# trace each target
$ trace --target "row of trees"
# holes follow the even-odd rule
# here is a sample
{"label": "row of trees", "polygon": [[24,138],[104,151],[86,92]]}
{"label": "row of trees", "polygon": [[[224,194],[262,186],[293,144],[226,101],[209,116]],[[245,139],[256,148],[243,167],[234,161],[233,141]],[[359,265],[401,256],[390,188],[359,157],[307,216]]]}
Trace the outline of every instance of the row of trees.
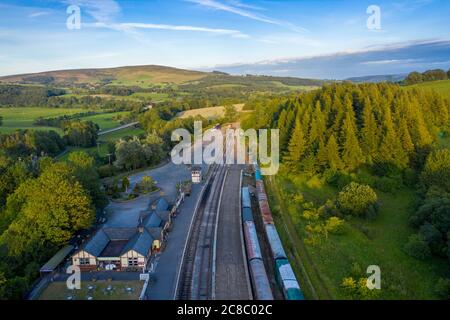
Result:
{"label": "row of trees", "polygon": [[0,148],[10,156],[16,158],[21,157],[49,155],[47,156],[55,156],[64,151],[67,145],[81,147],[91,147],[96,145],[99,128],[97,124],[89,121],[80,121],[79,120],[66,122],[63,127],[64,131],[64,137],[61,137],[57,132],[52,130],[48,131],[34,130],[29,129],[25,130],[20,130],[7,134],[0,135]]}
{"label": "row of trees", "polygon": [[19,130],[12,133],[0,135],[0,149],[11,157],[27,157],[31,155],[47,155],[54,156],[62,152],[66,146],[66,142],[57,132],[53,131],[23,130]]}
{"label": "row of trees", "polygon": [[440,69],[437,69],[433,70],[429,70],[422,73],[416,72],[411,72],[405,79],[402,83],[409,85],[416,84],[429,81],[445,80],[450,79],[450,68],[446,73],[444,70]]}

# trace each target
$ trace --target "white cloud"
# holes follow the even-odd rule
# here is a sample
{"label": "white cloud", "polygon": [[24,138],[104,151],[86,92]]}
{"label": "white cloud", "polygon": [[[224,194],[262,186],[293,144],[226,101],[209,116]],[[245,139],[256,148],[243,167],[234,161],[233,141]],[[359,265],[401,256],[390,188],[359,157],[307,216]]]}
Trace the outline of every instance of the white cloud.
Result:
{"label": "white cloud", "polygon": [[418,60],[416,59],[388,59],[386,60],[378,60],[362,62],[361,64],[366,65],[387,65],[405,63],[411,63],[418,62]]}
{"label": "white cloud", "polygon": [[50,13],[51,12],[43,11],[36,11],[38,12],[34,12],[28,15],[29,18],[34,18],[42,16],[49,15]]}
{"label": "white cloud", "polygon": [[248,35],[244,34],[237,30],[227,29],[221,29],[202,27],[182,25],[155,24],[147,23],[118,23],[108,24],[99,22],[92,24],[84,24],[84,26],[102,28],[108,28],[124,32],[131,31],[139,29],[154,29],[158,30],[181,31],[199,32],[208,33],[222,35],[227,35],[238,38],[248,38]]}
{"label": "white cloud", "polygon": [[276,20],[265,16],[254,13],[250,11],[239,8],[244,6],[239,1],[239,5],[234,5],[228,4],[213,0],[185,0],[185,1],[193,3],[209,8],[213,9],[227,12],[247,18],[257,21],[279,26],[287,28],[296,32],[302,32],[307,31],[307,29],[295,25],[289,22]]}

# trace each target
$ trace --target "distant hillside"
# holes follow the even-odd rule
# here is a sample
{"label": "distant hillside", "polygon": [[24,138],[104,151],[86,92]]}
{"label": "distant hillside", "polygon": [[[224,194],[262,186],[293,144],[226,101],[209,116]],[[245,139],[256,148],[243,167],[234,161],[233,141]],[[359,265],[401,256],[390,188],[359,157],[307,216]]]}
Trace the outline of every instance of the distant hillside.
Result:
{"label": "distant hillside", "polygon": [[314,86],[319,86],[324,82],[320,80],[304,79],[289,77],[255,76],[254,75],[238,76],[232,76],[225,73],[217,72],[203,72],[179,69],[170,67],[150,65],[148,66],[135,66],[100,69],[90,69],[68,70],[53,71],[30,74],[15,75],[0,77],[0,83],[19,84],[48,85],[66,87],[92,85],[90,86],[113,85],[147,87],[160,84],[165,84],[186,85],[198,88],[220,88],[221,86],[230,87],[255,85],[266,88],[283,87],[286,89],[299,89],[303,86],[309,87]]}
{"label": "distant hillside", "polygon": [[366,82],[370,83],[391,82],[398,82],[403,80],[406,78],[407,74],[395,74],[391,75],[373,75],[358,77],[352,77],[345,80],[350,81],[356,83],[361,83]]}
{"label": "distant hillside", "polygon": [[150,66],[138,66],[98,69],[63,70],[38,73],[17,75],[0,77],[0,82],[19,84],[71,85],[84,84],[114,84],[128,86],[144,86],[152,84],[157,84],[168,83],[179,84],[203,78],[208,74],[203,72],[184,70],[170,67],[149,65]]}

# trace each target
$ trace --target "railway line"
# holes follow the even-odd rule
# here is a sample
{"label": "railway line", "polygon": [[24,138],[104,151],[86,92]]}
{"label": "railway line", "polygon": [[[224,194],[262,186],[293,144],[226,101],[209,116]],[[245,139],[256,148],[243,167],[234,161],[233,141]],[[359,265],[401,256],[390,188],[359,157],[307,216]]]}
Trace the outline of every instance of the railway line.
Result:
{"label": "railway line", "polygon": [[211,176],[208,180],[203,196],[195,213],[187,241],[180,272],[176,297],[181,300],[207,300],[212,298],[212,278],[214,237],[214,233],[218,210],[220,196],[226,170],[225,166],[215,165],[212,169]]}

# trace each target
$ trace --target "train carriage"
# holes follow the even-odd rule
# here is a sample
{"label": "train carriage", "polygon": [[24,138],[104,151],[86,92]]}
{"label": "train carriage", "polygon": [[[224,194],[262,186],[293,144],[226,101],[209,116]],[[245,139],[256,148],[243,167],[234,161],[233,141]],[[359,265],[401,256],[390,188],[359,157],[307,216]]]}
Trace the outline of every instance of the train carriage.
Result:
{"label": "train carriage", "polygon": [[244,233],[247,255],[248,259],[251,260],[257,258],[262,259],[262,255],[258,240],[256,229],[254,223],[251,221],[247,221],[249,222],[244,222]]}
{"label": "train carriage", "polygon": [[242,194],[241,198],[242,204],[242,208],[251,208],[251,200],[249,191],[248,187],[243,187],[242,190],[241,194]]}
{"label": "train carriage", "polygon": [[274,224],[274,223],[271,211],[267,200],[261,200],[263,201],[258,201],[260,210],[264,224]]}
{"label": "train carriage", "polygon": [[274,300],[270,284],[264,265],[263,261],[260,259],[254,259],[249,262],[250,271],[253,281],[253,286],[254,296],[256,300]]}
{"label": "train carriage", "polygon": [[266,232],[268,240],[270,246],[272,251],[272,255],[275,260],[280,259],[286,259],[287,257],[277,231],[274,225],[272,224],[266,224],[265,227]]}
{"label": "train carriage", "polygon": [[288,260],[286,259],[277,259],[276,262],[276,266],[277,278],[283,289],[283,293],[286,300],[304,300],[304,296],[299,285],[292,268]]}
{"label": "train carriage", "polygon": [[242,221],[245,222],[250,221],[254,221],[253,214],[252,210],[249,208],[242,208]]}

